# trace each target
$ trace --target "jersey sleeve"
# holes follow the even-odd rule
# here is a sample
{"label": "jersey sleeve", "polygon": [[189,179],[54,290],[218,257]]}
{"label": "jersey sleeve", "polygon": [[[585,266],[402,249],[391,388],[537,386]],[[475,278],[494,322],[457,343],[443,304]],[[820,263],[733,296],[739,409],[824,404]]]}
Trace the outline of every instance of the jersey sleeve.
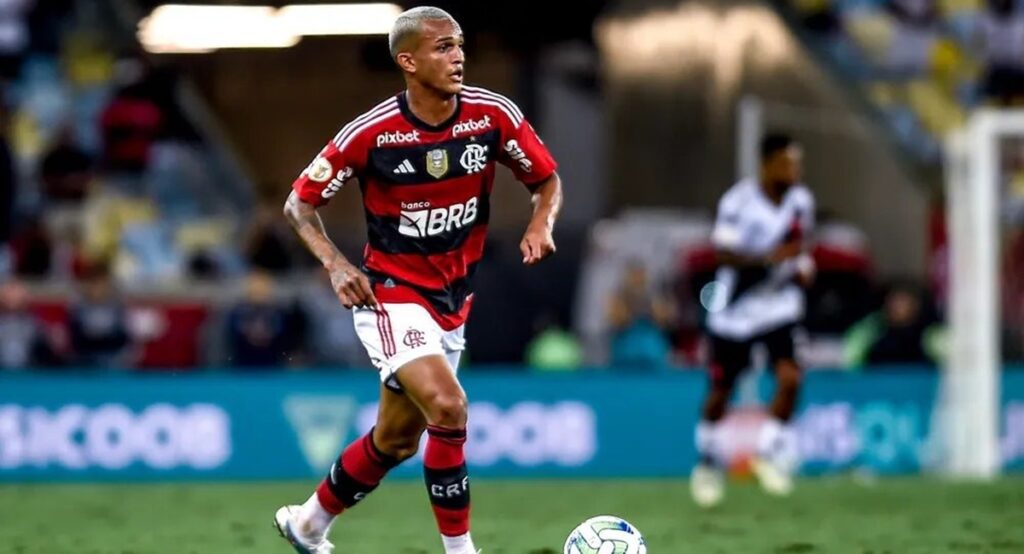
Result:
{"label": "jersey sleeve", "polygon": [[731,191],[722,197],[719,203],[711,237],[714,248],[725,250],[734,250],[739,247],[742,241],[742,207],[739,201],[739,195],[733,193],[736,191]]}
{"label": "jersey sleeve", "polygon": [[801,187],[795,213],[790,232],[786,239],[791,240],[796,239],[807,245],[813,235],[815,222],[815,205],[813,195],[805,188]]}
{"label": "jersey sleeve", "polygon": [[805,229],[804,234],[805,237],[809,238],[813,235],[816,223],[815,215],[816,209],[815,199],[809,191],[806,195],[805,208],[801,216],[801,223]]}
{"label": "jersey sleeve", "polygon": [[362,150],[360,140],[351,140],[347,142],[332,139],[302,172],[294,182],[292,188],[304,202],[316,206],[323,206],[335,195],[348,180],[359,175],[365,162],[366,156]]}
{"label": "jersey sleeve", "polygon": [[503,136],[499,161],[511,169],[517,179],[532,191],[555,172],[557,164],[552,155],[529,122],[522,118],[516,126],[514,121],[508,122],[506,131]]}

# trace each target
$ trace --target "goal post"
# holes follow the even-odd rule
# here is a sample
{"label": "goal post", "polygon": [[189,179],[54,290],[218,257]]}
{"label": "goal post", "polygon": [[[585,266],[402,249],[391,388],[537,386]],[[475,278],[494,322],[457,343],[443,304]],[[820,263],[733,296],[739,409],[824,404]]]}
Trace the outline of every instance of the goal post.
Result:
{"label": "goal post", "polygon": [[1002,188],[1002,142],[1010,138],[1024,138],[1024,110],[981,109],[972,114],[964,128],[951,134],[946,143],[946,205],[949,234],[949,354],[944,373],[941,395],[943,418],[948,451],[943,469],[949,476],[971,478],[992,478],[1001,470],[999,435],[1000,376],[1001,371],[1000,338],[1001,334],[999,265],[1001,240],[999,207]]}

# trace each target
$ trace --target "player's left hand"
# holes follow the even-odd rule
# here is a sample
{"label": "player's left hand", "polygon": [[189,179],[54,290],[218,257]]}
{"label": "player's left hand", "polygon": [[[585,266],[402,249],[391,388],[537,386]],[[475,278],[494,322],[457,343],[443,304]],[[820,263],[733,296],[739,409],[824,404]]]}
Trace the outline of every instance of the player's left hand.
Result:
{"label": "player's left hand", "polygon": [[551,229],[546,226],[538,225],[531,225],[527,230],[520,244],[521,251],[523,255],[523,263],[527,265],[534,265],[554,253],[556,249]]}
{"label": "player's left hand", "polygon": [[812,256],[808,254],[801,254],[797,259],[797,278],[800,285],[805,288],[810,288],[814,283],[817,271],[815,262]]}

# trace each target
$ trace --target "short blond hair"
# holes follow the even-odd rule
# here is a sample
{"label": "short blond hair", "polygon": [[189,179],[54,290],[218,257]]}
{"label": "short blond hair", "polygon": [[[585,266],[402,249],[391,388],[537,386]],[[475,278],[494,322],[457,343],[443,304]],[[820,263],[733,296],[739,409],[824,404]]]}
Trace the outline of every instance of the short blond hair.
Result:
{"label": "short blond hair", "polygon": [[432,21],[443,20],[450,21],[457,30],[461,33],[461,27],[451,14],[440,8],[429,6],[422,6],[407,10],[398,16],[389,33],[389,47],[392,58],[397,58],[402,44],[409,38],[418,34],[424,21]]}

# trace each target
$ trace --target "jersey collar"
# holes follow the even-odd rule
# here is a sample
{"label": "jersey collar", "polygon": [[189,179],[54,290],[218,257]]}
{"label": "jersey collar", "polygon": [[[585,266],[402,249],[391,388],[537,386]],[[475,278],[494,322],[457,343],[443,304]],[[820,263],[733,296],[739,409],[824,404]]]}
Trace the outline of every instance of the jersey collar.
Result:
{"label": "jersey collar", "polygon": [[413,113],[408,104],[405,90],[397,95],[397,98],[399,107],[402,114],[406,120],[416,127],[429,132],[440,132],[450,127],[457,120],[460,115],[462,104],[460,95],[456,95],[456,109],[449,118],[438,125],[432,125],[420,119]]}

